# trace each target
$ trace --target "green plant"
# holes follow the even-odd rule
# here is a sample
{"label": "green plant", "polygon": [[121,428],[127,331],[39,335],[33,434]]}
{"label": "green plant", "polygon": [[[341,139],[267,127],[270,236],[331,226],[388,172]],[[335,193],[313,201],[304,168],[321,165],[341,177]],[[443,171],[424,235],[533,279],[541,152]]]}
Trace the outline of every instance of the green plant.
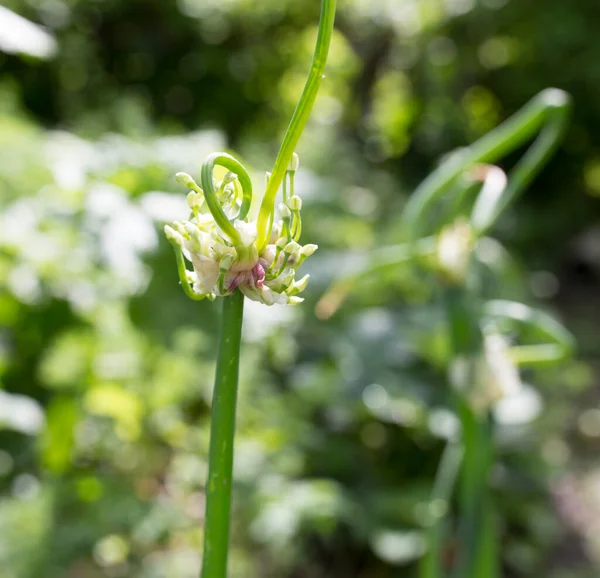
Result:
{"label": "green plant", "polygon": [[[455,411],[461,423],[459,438],[451,439],[441,461],[429,504],[428,527],[428,548],[421,565],[421,578],[439,578],[445,574],[442,552],[449,525],[447,519],[455,479],[458,475],[459,540],[458,559],[452,574],[458,578],[493,578],[500,573],[495,511],[489,488],[489,473],[494,460],[493,422],[491,410],[497,401],[520,386],[518,366],[553,363],[562,360],[572,352],[573,340],[568,331],[546,314],[520,303],[499,300],[485,301],[481,290],[487,265],[478,253],[478,246],[503,212],[529,184],[548,160],[563,136],[570,108],[569,95],[555,88],[541,93],[505,123],[469,147],[452,154],[418,187],[406,206],[401,223],[407,242],[396,246],[380,248],[369,255],[366,266],[351,275],[336,281],[317,306],[317,314],[324,319],[332,315],[357,281],[382,269],[418,261],[434,271],[447,321],[450,351],[447,373],[453,394]],[[499,167],[490,165],[533,138],[538,131],[540,135],[507,177]],[[512,346],[505,335],[507,328],[519,337],[522,327],[545,342]],[[430,215],[437,203],[443,206],[442,225],[432,225]],[[432,226],[436,229],[433,236],[421,237]]]}
{"label": "green plant", "polygon": [[[177,181],[189,188],[188,201],[191,213],[188,220],[165,227],[165,234],[175,249],[179,279],[185,292],[192,300],[213,299],[218,296],[224,297],[221,331],[212,409],[209,467],[206,489],[206,510],[202,578],[226,578],[227,570],[236,404],[244,296],[264,304],[297,304],[303,300],[296,296],[307,286],[308,275],[296,282],[295,275],[302,262],[317,249],[316,245],[298,245],[302,228],[300,213],[302,201],[294,192],[294,174],[298,167],[298,158],[294,152],[312,109],[323,76],[334,24],[336,0],[323,0],[317,40],[310,72],[280,149],[272,173],[267,174],[267,186],[256,221],[250,219],[252,199],[252,182],[244,166],[227,153],[215,153],[207,158],[201,170],[201,187],[187,174],[178,172]],[[283,201],[278,208],[279,221],[275,214],[275,199],[283,183]],[[215,178],[216,166],[229,170],[220,181]],[[184,257],[193,262],[193,272],[187,270]]]}

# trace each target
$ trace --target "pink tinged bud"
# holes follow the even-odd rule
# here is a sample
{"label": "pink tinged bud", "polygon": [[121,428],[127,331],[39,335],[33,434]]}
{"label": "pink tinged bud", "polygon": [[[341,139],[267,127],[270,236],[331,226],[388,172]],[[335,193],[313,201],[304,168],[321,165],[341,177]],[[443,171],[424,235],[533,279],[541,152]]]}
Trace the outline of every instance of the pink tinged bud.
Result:
{"label": "pink tinged bud", "polygon": [[265,270],[259,261],[255,266],[252,271],[252,272],[256,286],[263,287],[265,276]]}
{"label": "pink tinged bud", "polygon": [[273,259],[271,257],[271,260],[268,260],[264,258],[260,258],[258,262],[263,268],[264,269],[270,268],[269,267]]}
{"label": "pink tinged bud", "polygon": [[231,282],[229,286],[229,291],[234,291],[240,284],[244,278],[244,274],[242,273],[238,273]]}

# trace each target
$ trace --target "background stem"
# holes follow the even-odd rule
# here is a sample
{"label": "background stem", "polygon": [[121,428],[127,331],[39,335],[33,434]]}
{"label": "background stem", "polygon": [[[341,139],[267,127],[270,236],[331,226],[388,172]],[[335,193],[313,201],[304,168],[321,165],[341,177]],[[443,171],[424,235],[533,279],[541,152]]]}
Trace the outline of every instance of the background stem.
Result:
{"label": "background stem", "polygon": [[421,561],[418,574],[419,578],[442,578],[444,574],[444,546],[449,527],[449,511],[456,478],[459,470],[463,454],[463,450],[460,439],[451,439],[447,443],[440,461],[433,486],[429,504],[429,515],[431,519],[430,526],[427,533],[427,550]]}
{"label": "background stem", "polygon": [[474,291],[461,287],[446,287],[444,294],[449,326],[453,359],[459,358],[468,364],[463,383],[455,384],[461,391],[456,392],[457,411],[461,422],[461,435],[464,453],[460,479],[459,502],[460,519],[459,534],[460,543],[458,562],[455,574],[456,578],[496,578],[498,564],[495,550],[489,546],[497,540],[493,525],[491,497],[489,487],[489,474],[493,459],[492,425],[489,412],[485,411],[480,415],[473,410],[466,395],[476,379],[475,367],[482,350],[483,339],[479,325],[480,303]]}
{"label": "background stem", "polygon": [[206,487],[206,504],[202,578],[226,578],[227,572],[231,496],[236,407],[243,308],[244,297],[240,291],[235,291],[232,295],[223,299],[223,308],[216,374],[212,405],[208,477]]}

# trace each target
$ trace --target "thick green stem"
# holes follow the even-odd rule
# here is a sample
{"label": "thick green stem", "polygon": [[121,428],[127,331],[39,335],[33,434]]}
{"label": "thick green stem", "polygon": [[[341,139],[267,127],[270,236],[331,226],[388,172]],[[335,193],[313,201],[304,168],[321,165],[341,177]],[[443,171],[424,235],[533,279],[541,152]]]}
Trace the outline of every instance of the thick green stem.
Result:
{"label": "thick green stem", "polygon": [[201,578],[226,578],[227,571],[234,442],[238,377],[244,296],[239,290],[224,298],[221,331],[212,406],[208,477],[206,487],[206,504],[203,561]]}
{"label": "thick green stem", "polygon": [[267,243],[270,235],[270,216],[273,211],[277,193],[285,177],[287,169],[295,149],[312,110],[323,77],[333,30],[336,5],[336,0],[322,0],[321,12],[317,40],[310,71],[303,90],[285,135],[272,172],[268,181],[264,197],[259,212],[257,226],[258,232],[257,247],[262,247]]}

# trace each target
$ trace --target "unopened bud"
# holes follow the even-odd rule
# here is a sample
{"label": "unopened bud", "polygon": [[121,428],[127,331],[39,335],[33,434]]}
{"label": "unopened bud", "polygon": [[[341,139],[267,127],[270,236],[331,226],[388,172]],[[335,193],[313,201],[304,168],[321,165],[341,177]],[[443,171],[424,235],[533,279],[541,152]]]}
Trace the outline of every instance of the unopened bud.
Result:
{"label": "unopened bud", "polygon": [[253,223],[248,223],[239,219],[234,222],[234,226],[240,236],[240,241],[243,246],[248,246],[252,244],[256,240],[257,234],[256,225]]}
{"label": "unopened bud", "polygon": [[234,256],[230,254],[226,254],[222,259],[219,264],[220,270],[229,270],[233,264],[234,260]]}
{"label": "unopened bud", "polygon": [[289,287],[288,292],[291,296],[304,291],[307,286],[310,277],[308,274],[298,281],[294,283]]}
{"label": "unopened bud", "polygon": [[299,196],[295,195],[289,199],[288,205],[291,210],[297,212],[301,210],[302,206],[302,200]]}
{"label": "unopened bud", "polygon": [[197,226],[190,222],[186,222],[184,227],[190,239],[188,246],[190,250],[196,253],[202,253],[202,235],[200,231]]}
{"label": "unopened bud", "polygon": [[298,170],[299,164],[299,156],[294,152],[288,166],[288,170],[294,172]]}
{"label": "unopened bud", "polygon": [[283,203],[279,203],[278,207],[278,211],[282,219],[289,219],[291,216],[291,212],[288,206]]}
{"label": "unopened bud", "polygon": [[166,225],[164,228],[164,232],[166,237],[169,241],[181,246],[184,240],[181,234],[176,231],[170,226]]}
{"label": "unopened bud", "polygon": [[287,254],[295,254],[299,251],[301,250],[301,246],[296,242],[295,241],[291,241],[284,247],[283,251]]}
{"label": "unopened bud", "polygon": [[290,305],[297,305],[303,302],[304,300],[305,299],[300,297],[294,296],[290,297],[289,296],[288,303]]}
{"label": "unopened bud", "polygon": [[200,233],[199,229],[192,223],[188,221],[183,225],[183,226],[187,234],[191,237],[195,237],[199,235]]}
{"label": "unopened bud", "polygon": [[228,171],[223,178],[223,183],[226,184],[232,183],[238,178],[236,174],[232,172]]}
{"label": "unopened bud", "polygon": [[204,201],[204,197],[203,195],[193,191],[190,191],[187,196],[187,201],[188,205],[191,210],[199,209],[203,205]]}
{"label": "unopened bud", "polygon": [[311,256],[318,248],[318,246],[314,244],[308,244],[304,246],[303,246],[300,252],[301,256],[307,258]]}
{"label": "unopened bud", "polygon": [[176,181],[180,184],[187,187],[187,188],[194,189],[198,188],[198,186],[192,177],[188,174],[183,172],[176,173]]}
{"label": "unopened bud", "polygon": [[188,237],[188,234],[185,227],[182,222],[176,221],[173,224],[173,228],[181,235],[184,237]]}
{"label": "unopened bud", "polygon": [[280,237],[276,242],[276,246],[281,249],[285,249],[284,248],[288,243],[288,241],[286,237]]}
{"label": "unopened bud", "polygon": [[290,270],[289,273],[282,278],[280,276],[281,282],[281,286],[284,288],[288,288],[292,285],[294,280],[295,272],[294,270]]}

